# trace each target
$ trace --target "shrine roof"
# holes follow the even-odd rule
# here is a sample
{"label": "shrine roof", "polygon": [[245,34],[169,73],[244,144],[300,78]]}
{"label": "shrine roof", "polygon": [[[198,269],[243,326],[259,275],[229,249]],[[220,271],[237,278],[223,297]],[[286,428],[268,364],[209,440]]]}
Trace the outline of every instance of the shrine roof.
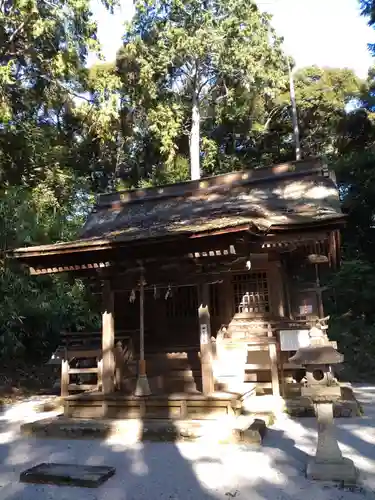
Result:
{"label": "shrine roof", "polygon": [[44,253],[67,251],[77,251],[89,247],[93,250],[118,244],[131,244],[143,241],[193,234],[229,230],[230,228],[251,227],[260,234],[265,233],[273,227],[287,228],[292,225],[302,226],[315,223],[325,223],[343,218],[337,186],[326,168],[320,160],[313,159],[282,164],[271,167],[233,173],[165,186],[112,193],[100,195],[79,236],[76,241],[24,248],[19,248],[11,252],[13,257],[22,258],[37,252]]}

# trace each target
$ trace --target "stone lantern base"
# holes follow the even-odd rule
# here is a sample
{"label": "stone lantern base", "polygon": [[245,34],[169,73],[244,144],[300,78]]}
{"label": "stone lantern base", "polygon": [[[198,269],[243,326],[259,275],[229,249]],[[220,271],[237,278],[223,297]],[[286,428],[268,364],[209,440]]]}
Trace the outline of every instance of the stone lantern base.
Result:
{"label": "stone lantern base", "polygon": [[307,467],[306,475],[307,479],[324,481],[343,482],[349,484],[356,484],[358,477],[358,472],[352,460],[343,457],[342,459],[336,462],[329,462],[315,458],[310,461]]}
{"label": "stone lantern base", "polygon": [[358,473],[352,460],[342,456],[335,433],[333,415],[333,402],[320,401],[316,403],[316,408],[318,428],[318,440],[316,454],[307,467],[306,474],[309,479],[325,481],[342,482],[349,484],[353,484],[357,482]]}

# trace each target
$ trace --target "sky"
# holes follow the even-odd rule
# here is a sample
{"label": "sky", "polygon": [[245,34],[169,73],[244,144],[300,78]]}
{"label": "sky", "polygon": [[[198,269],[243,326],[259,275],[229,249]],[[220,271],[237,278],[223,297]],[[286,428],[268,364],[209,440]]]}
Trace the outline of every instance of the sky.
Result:
{"label": "sky", "polygon": [[[272,23],[278,34],[284,38],[284,50],[296,60],[297,68],[314,64],[319,66],[338,67],[345,67],[353,69],[359,77],[364,78],[369,67],[375,63],[367,48],[367,43],[375,43],[375,31],[367,26],[366,20],[359,15],[358,0],[258,0],[260,8],[272,14],[273,19]],[[103,50],[103,54],[106,60],[110,61],[115,59],[116,53],[121,44],[124,22],[133,16],[133,0],[121,0],[121,7],[117,9],[114,15],[110,15],[102,6],[99,0],[92,0],[92,8],[98,24],[98,34]],[[89,64],[95,62],[95,57],[90,55]]]}

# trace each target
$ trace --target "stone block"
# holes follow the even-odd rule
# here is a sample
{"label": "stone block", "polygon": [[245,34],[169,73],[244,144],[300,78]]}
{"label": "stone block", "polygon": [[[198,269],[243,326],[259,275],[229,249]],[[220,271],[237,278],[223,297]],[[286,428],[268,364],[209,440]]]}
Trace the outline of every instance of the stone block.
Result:
{"label": "stone block", "polygon": [[252,422],[247,428],[234,429],[232,432],[232,442],[241,443],[252,444],[256,446],[261,446],[263,440],[266,434],[267,428],[265,421],[261,419],[255,418]]}
{"label": "stone block", "polygon": [[29,436],[34,436],[42,438],[83,439],[89,439],[96,438],[103,439],[109,436],[112,430],[110,424],[101,421],[77,420],[61,418],[57,417],[58,418],[44,419],[38,421],[22,424],[21,429],[22,434]]}
{"label": "stone block", "polygon": [[49,484],[69,486],[74,486],[90,488],[95,488],[99,486],[115,474],[116,468],[104,466],[85,466],[73,464],[43,463],[24,471],[20,475],[20,481],[24,483]]}
{"label": "stone block", "polygon": [[308,463],[306,473],[306,477],[311,480],[315,480],[329,482],[339,482],[350,485],[355,484],[358,478],[358,472],[352,460],[344,458],[335,462],[319,460],[315,458]]}

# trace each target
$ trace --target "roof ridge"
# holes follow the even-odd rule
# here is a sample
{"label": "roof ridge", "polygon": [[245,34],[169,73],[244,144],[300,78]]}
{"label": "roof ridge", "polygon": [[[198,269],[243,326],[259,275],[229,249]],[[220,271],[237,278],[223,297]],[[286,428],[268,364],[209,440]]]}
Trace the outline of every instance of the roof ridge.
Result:
{"label": "roof ridge", "polygon": [[188,196],[198,192],[219,191],[229,186],[234,187],[252,183],[269,182],[287,177],[291,177],[309,175],[320,171],[323,173],[329,171],[320,158],[310,158],[308,159],[281,163],[279,164],[252,170],[245,170],[232,172],[204,178],[148,188],[140,188],[102,194],[98,196],[95,208],[101,208],[148,200],[153,200],[171,197]]}

